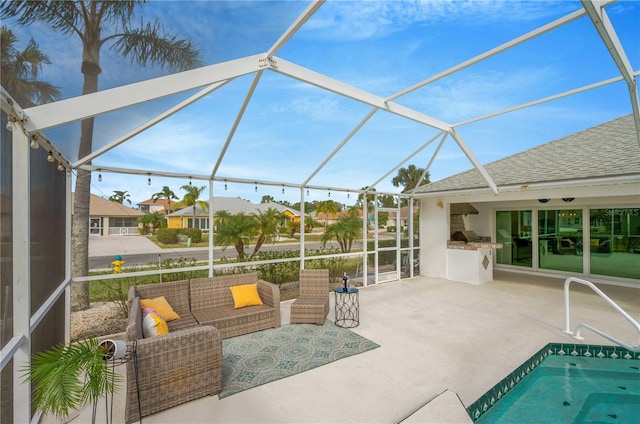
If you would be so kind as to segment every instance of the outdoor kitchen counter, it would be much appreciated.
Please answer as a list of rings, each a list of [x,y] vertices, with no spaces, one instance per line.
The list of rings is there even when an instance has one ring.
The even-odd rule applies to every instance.
[[[484,284],[493,281],[493,254],[495,248],[501,248],[503,244],[486,242],[463,242],[449,241],[447,247],[446,263],[447,279],[477,285]]]
[[[503,243],[479,242],[466,242],[448,241],[447,247],[448,249],[469,250],[477,250],[480,248],[490,248],[488,249],[503,248]]]

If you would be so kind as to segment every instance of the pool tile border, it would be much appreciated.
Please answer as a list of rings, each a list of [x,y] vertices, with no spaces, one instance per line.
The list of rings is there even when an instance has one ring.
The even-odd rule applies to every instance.
[[[512,389],[525,377],[532,371],[546,358],[551,355],[564,356],[564,355],[577,356],[618,359],[623,360],[640,360],[640,353],[635,353],[625,348],[617,346],[593,345],[558,343],[549,343],[537,352],[468,407],[466,409],[469,416],[475,422],[497,402]]]

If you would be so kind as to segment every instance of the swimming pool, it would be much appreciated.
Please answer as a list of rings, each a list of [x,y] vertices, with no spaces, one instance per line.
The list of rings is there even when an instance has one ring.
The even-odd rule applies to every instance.
[[[640,423],[640,354],[629,351],[621,347],[550,343],[466,409],[475,423],[550,423],[554,422],[571,423]]]

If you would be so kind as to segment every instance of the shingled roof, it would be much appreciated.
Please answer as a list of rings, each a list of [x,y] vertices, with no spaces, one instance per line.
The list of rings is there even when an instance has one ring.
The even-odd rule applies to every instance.
[[[498,187],[557,182],[640,175],[640,148],[632,115],[628,115],[536,147],[485,165],[486,170]],[[472,169],[421,187],[414,194],[438,193],[484,188],[489,186],[476,169]]]
[[[297,210],[275,203],[268,203],[254,204],[247,200],[236,197],[229,197],[215,196],[213,203],[213,214],[220,210],[225,210],[231,214],[243,213],[247,214],[256,213],[259,211],[265,211],[269,208],[274,208],[281,212],[288,210],[295,216],[299,216],[300,212]],[[178,210],[168,215],[170,216],[191,216],[193,213],[193,206],[189,206]],[[204,211],[200,205],[196,205],[196,215],[200,216],[208,214],[208,211]]]
[[[141,211],[134,209],[114,201],[102,198],[96,195],[92,194],[90,196],[90,208],[89,215],[92,216],[126,217],[137,217],[145,215]],[[74,194],[76,193],[72,193],[72,202]]]

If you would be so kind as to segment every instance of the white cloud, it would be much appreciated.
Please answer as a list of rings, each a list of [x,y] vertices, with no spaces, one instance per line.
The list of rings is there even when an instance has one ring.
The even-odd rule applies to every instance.
[[[433,0],[429,1],[386,1],[334,2],[325,4],[307,26],[316,36],[332,39],[362,39],[383,37],[391,33],[401,31],[412,25],[433,22],[450,22],[455,21],[469,25],[476,25],[482,23],[508,20],[513,21],[532,20],[559,13],[568,13],[578,7],[567,2],[530,1],[486,0]]]

